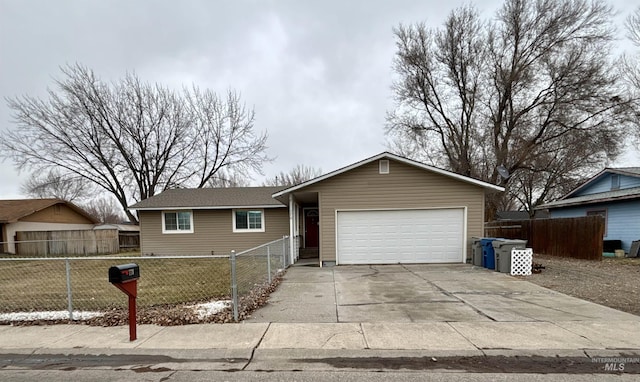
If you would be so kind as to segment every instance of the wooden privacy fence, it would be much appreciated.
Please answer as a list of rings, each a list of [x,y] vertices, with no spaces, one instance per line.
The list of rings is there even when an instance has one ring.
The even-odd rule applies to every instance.
[[[140,233],[136,231],[119,231],[119,246],[121,250],[125,250],[138,249],[140,248]]]
[[[604,217],[600,216],[587,216],[585,217],[549,219],[540,219],[517,221],[504,221],[488,223],[485,227],[485,236],[512,239],[524,239],[528,241],[527,246],[533,248],[534,253],[591,260],[601,260],[603,251],[603,239],[605,227]]]
[[[44,231],[16,232],[16,243],[15,241],[16,254],[23,256],[57,256],[80,255],[110,254],[119,252],[119,239],[118,230],[80,230],[58,231]]]

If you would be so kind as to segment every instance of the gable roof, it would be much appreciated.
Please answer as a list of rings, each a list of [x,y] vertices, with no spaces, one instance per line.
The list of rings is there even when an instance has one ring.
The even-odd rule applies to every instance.
[[[618,168],[605,168],[577,187],[569,192],[558,200],[562,200],[567,199],[576,193],[586,188],[593,183],[598,180],[603,176],[607,174],[616,174],[623,175],[640,178],[640,167],[622,167]]]
[[[0,200],[0,223],[10,223],[15,222],[22,218],[57,204],[64,204],[66,205],[77,213],[92,221],[94,224],[98,222],[95,218],[82,209],[72,203],[57,199],[17,199],[15,200]]]
[[[273,194],[274,198],[280,197],[284,195],[335,176],[344,173],[353,169],[381,159],[391,159],[425,170],[456,179],[463,182],[472,184],[486,189],[492,191],[503,192],[504,188],[493,184],[445,170],[435,167],[387,152],[384,152],[379,154],[326,174],[320,176],[294,186],[289,187]]]
[[[575,197],[571,196],[588,187],[592,184],[600,179],[607,174],[616,174],[640,178],[640,167],[622,167],[618,168],[605,168],[557,200],[535,207],[536,210],[576,206],[586,204],[602,203],[621,200],[635,199],[640,198],[640,187],[614,190],[585,195]]]
[[[272,194],[281,190],[283,186],[276,187],[244,187],[222,188],[178,189],[174,189],[168,190],[137,203],[130,207],[131,210],[150,210],[173,209],[218,209],[241,208],[253,207],[254,208],[270,208],[287,207],[277,200],[271,197]]]

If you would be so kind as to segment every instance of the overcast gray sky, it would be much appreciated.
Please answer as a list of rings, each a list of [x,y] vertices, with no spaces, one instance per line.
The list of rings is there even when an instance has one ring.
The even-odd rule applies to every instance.
[[[14,128],[4,98],[28,94],[42,97],[63,64],[79,62],[91,68],[104,79],[119,79],[128,71],[133,71],[144,80],[176,87],[192,83],[223,93],[230,88],[240,91],[245,102],[256,110],[255,128],[269,132],[268,154],[277,159],[265,167],[265,175],[270,176],[301,163],[327,172],[386,150],[384,131],[385,112],[393,107],[390,87],[393,77],[391,65],[395,50],[392,28],[400,23],[424,22],[434,26],[441,25],[449,11],[469,1],[363,0],[353,1],[239,0],[235,1],[159,0],[136,1],[126,0],[0,0],[0,129]],[[10,161],[0,163],[0,198],[20,198],[19,185],[28,174],[18,174]],[[480,11],[489,16],[501,5],[502,0],[473,1]],[[619,21],[632,11],[633,1],[609,0],[620,13]],[[614,165],[640,165],[636,152],[631,152]],[[258,185],[263,178],[257,177],[253,182]]]

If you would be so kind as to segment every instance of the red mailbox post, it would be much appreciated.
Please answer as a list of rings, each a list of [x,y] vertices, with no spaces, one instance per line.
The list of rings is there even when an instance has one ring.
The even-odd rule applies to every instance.
[[[136,298],[137,296],[137,281],[140,276],[139,266],[133,263],[109,267],[109,282],[128,295],[129,327],[130,341],[135,341],[137,338]]]

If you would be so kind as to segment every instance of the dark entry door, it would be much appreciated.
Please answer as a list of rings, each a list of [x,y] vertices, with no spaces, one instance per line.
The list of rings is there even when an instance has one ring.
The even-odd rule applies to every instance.
[[[317,248],[319,241],[319,234],[318,223],[319,215],[317,209],[308,209],[304,210],[305,214],[305,248]]]

